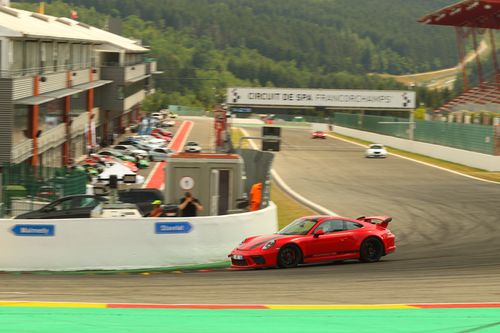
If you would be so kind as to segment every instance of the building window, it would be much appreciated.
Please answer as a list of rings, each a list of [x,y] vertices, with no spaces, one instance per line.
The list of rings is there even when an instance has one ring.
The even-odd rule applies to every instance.
[[[39,43],[34,41],[27,41],[25,44],[25,67],[29,74],[36,74],[39,72],[40,66],[40,50]]]
[[[82,62],[82,45],[80,44],[71,44],[71,61],[72,69],[81,69],[82,67],[81,60]]]
[[[42,43],[41,44],[41,63],[42,73],[49,73],[54,71],[53,65],[54,57],[54,50],[53,43],[51,42],[44,42]]]
[[[24,69],[23,63],[24,55],[24,42],[22,41],[13,41],[12,46],[11,56],[12,56],[10,60],[10,69],[13,73],[12,72],[13,75],[22,74],[22,70]]]
[[[70,55],[70,51],[69,44],[67,43],[57,43],[57,61],[58,71],[61,71],[69,68]]]

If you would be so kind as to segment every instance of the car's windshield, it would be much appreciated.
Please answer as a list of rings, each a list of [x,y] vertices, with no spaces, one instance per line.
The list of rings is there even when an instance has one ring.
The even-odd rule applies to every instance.
[[[305,235],[313,228],[317,221],[316,219],[311,219],[301,218],[296,220],[278,232],[278,234],[285,235]]]
[[[381,149],[384,147],[380,145],[373,145],[369,148],[374,149]]]

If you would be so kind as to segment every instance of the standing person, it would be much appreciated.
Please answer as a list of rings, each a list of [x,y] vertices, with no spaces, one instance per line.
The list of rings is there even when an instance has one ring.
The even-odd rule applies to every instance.
[[[180,216],[185,217],[192,217],[197,216],[197,212],[203,210],[203,206],[201,204],[198,199],[194,198],[190,192],[186,192],[183,198],[180,199],[180,203],[178,207],[180,212]]]
[[[161,200],[154,200],[152,203],[152,209],[148,216],[151,217],[159,217],[163,216],[163,207],[160,205],[162,204]]]
[[[251,188],[250,195],[250,200],[249,211],[254,211],[259,210],[261,205],[262,199],[262,184],[263,183],[259,182],[254,184]]]

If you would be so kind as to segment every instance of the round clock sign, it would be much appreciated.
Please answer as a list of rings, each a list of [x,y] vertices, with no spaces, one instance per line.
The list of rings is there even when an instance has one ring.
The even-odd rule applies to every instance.
[[[194,186],[195,183],[192,177],[186,176],[185,176],[181,178],[179,184],[182,190],[191,190]]]

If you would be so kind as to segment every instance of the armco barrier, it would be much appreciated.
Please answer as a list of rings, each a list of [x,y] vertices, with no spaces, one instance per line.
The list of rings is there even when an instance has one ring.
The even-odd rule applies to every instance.
[[[103,269],[107,270],[153,268],[195,264],[203,264],[227,260],[227,254],[246,237],[253,235],[274,233],[277,229],[277,208],[272,202],[269,207],[258,211],[232,215],[186,218],[99,219],[29,220],[0,219],[0,271],[30,271],[45,270],[54,271],[91,270]]]
[[[474,152],[438,145],[398,138],[390,136],[367,132],[339,126],[335,126],[333,132],[371,142],[380,143],[395,148],[440,159],[473,167],[490,171],[500,171],[500,156],[495,156]]]

